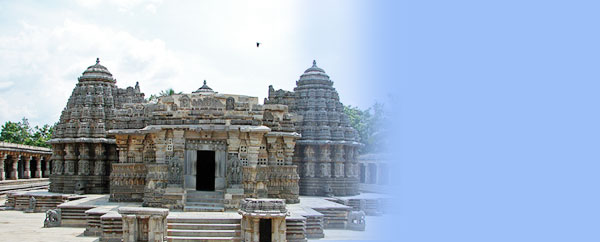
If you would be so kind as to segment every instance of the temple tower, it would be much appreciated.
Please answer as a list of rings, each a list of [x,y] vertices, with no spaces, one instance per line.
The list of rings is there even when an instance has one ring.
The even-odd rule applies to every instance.
[[[358,167],[356,159],[360,145],[357,133],[350,125],[348,118],[343,111],[343,105],[339,100],[339,96],[329,76],[313,60],[313,65],[302,74],[297,82],[293,92],[281,90],[276,91],[269,86],[269,97],[264,104],[283,104],[288,105],[290,112],[295,113],[299,116],[295,124],[296,129],[302,136],[297,142],[294,157],[294,163],[298,166],[300,178],[300,195],[319,195],[323,196],[332,195],[341,196],[358,194]]]
[[[118,161],[114,138],[108,136],[107,131],[113,128],[115,121],[115,109],[121,107],[123,103],[139,103],[144,102],[144,96],[139,90],[139,85],[135,88],[119,89],[116,85],[116,80],[106,67],[102,66],[97,58],[96,64],[88,67],[79,78],[66,106],[62,112],[53,137],[49,142],[52,146],[53,171],[50,180],[50,191],[68,193],[108,193],[110,169],[110,163]]]

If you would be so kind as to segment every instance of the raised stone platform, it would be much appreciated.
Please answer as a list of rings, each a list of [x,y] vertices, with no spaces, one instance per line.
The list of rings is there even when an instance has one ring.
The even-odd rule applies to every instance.
[[[30,178],[32,179],[9,180],[0,181],[0,195],[15,191],[43,190],[48,188],[49,184],[49,178]]]
[[[362,194],[354,196],[343,197],[327,198],[327,200],[352,207],[352,210],[357,211],[363,211],[366,215],[373,216],[378,216],[384,214],[385,206],[391,198],[387,194],[373,193],[362,193]]]
[[[348,213],[352,210],[350,206],[343,205],[335,202],[329,201],[322,197],[301,197],[299,206],[304,207],[310,208],[324,215],[323,220],[323,228],[326,229],[330,228],[339,229],[345,229],[348,217]],[[295,205],[290,205],[291,208]]]
[[[109,195],[93,195],[85,195],[84,198],[73,201],[66,202],[58,206],[59,209],[61,209],[61,226],[66,227],[87,227],[88,224],[86,211],[97,208],[101,208],[108,209],[108,211],[116,211],[119,207],[123,206],[134,207],[141,207],[141,203],[125,203],[109,202]],[[95,213],[99,212],[105,210],[95,210]]]
[[[51,209],[55,209],[61,204],[67,201],[81,198],[83,197],[71,194],[66,194],[52,193],[42,190],[36,190],[32,191],[23,191],[11,192],[7,193],[7,199],[5,205],[6,209],[11,209],[32,212],[45,212]]]

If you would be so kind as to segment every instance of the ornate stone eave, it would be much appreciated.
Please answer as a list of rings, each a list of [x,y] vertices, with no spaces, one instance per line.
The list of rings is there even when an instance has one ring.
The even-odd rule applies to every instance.
[[[27,152],[32,153],[47,154],[51,154],[52,150],[48,148],[32,146],[28,145],[17,144],[5,142],[0,142],[0,151],[12,151]]]
[[[271,131],[271,129],[265,126],[238,125],[149,125],[142,129],[117,129],[109,130],[108,134],[114,135],[121,134],[143,134],[154,133],[160,131],[164,129],[185,129],[193,131],[235,131],[246,132],[267,133]]]
[[[296,143],[299,144],[334,144],[332,145],[338,144],[356,146],[364,146],[364,144],[358,142],[352,141],[341,141],[323,140],[297,140]]]
[[[294,132],[293,133],[287,132],[270,132],[265,135],[267,137],[290,137],[301,138],[301,134]]]
[[[116,143],[115,139],[99,138],[55,138],[50,140],[46,143],[51,144],[72,143],[101,143],[112,144],[116,144]]]

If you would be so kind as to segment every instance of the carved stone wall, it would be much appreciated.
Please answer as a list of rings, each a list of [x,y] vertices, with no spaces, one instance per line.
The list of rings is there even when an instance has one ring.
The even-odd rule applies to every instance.
[[[99,59],[95,65],[89,66],[78,79],[77,83],[61,115],[52,138],[49,142],[53,147],[53,173],[50,180],[50,191],[54,192],[75,193],[105,193],[109,192],[108,183],[111,162],[116,162],[115,141],[106,131],[115,128],[115,111],[126,103],[140,103],[145,102],[143,93],[141,93],[138,85],[134,88],[121,89],[116,86],[116,81],[106,67],[99,64]]]
[[[293,92],[281,90],[276,90],[270,85],[269,90],[269,97],[265,100],[265,104],[284,104],[288,106],[291,115],[296,115],[295,122],[296,129],[302,136],[296,143],[296,148],[293,152],[293,164],[297,165],[300,178],[300,195],[337,195],[341,196],[358,194],[358,187],[357,170],[355,155],[359,146],[357,132],[350,125],[348,118],[343,112],[343,104],[339,101],[339,96],[327,74],[313,62],[312,66],[301,75]]]

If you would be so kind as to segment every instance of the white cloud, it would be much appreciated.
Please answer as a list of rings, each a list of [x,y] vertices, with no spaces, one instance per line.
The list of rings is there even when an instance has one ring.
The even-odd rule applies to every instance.
[[[164,42],[158,39],[146,40],[138,39],[128,33],[84,23],[78,23],[67,20],[63,25],[47,29],[23,23],[23,30],[15,36],[0,36],[0,46],[11,46],[0,50],[0,121],[15,120],[26,117],[34,123],[52,123],[58,120],[60,113],[77,81],[77,77],[84,71],[86,67],[93,64],[96,57],[100,57],[102,64],[106,65],[117,79],[119,86],[133,85],[137,81],[149,84],[159,82],[173,82],[180,78],[182,62],[174,53],[166,48]]]
[[[15,82],[9,81],[1,81],[0,84],[0,90],[9,88],[10,87],[15,84],[13,83]]]
[[[152,13],[156,13],[157,8],[162,2],[162,0],[109,0],[105,1],[97,0],[77,0],[76,3],[81,6],[85,8],[91,9],[95,9],[103,5],[112,8],[116,8],[119,12],[128,13],[132,13],[137,9],[142,8],[146,11]]]
[[[237,4],[218,2],[190,2],[184,6],[170,2],[133,0],[129,1],[110,1],[105,2],[93,1],[80,2],[76,7],[37,16],[24,16],[27,12],[15,11],[12,26],[21,26],[13,31],[0,31],[0,123],[27,117],[33,125],[56,122],[81,73],[99,57],[117,80],[117,85],[122,88],[133,85],[139,80],[142,91],[148,95],[156,93],[167,88],[173,88],[177,91],[192,92],[202,85],[202,80],[206,79],[210,87],[219,92],[258,96],[261,101],[266,96],[268,85],[289,90],[293,88],[298,77],[311,63],[313,58],[329,73],[346,104],[356,105],[362,103],[351,92],[363,94],[356,78],[351,73],[355,68],[346,59],[355,59],[352,55],[344,54],[353,49],[345,39],[344,32],[335,32],[335,26],[345,22],[339,12],[324,11],[328,14],[307,14],[308,9],[299,8],[297,4],[279,1],[242,2]],[[7,24],[0,24],[1,30],[11,30]],[[260,48],[254,47],[257,41],[262,43]],[[330,20],[319,21],[312,16]],[[336,19],[335,24],[327,24]]]

